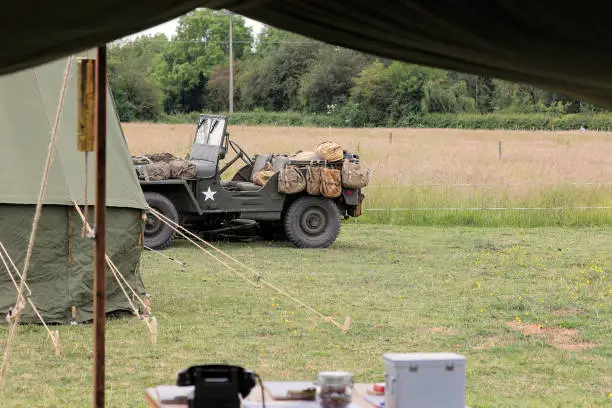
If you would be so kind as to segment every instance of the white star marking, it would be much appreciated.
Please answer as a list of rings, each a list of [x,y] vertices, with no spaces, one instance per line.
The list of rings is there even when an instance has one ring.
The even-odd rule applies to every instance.
[[[205,196],[205,201],[211,199],[209,200],[215,201],[214,196],[217,192],[211,190],[210,185],[207,190],[202,192]]]

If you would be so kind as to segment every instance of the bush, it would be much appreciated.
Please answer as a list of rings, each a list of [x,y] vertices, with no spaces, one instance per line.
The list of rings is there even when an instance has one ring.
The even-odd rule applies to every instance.
[[[492,114],[421,114],[404,116],[395,121],[378,125],[387,127],[428,128],[485,129],[529,130],[576,130],[583,126],[590,130],[598,130],[607,131],[612,129],[612,114],[607,113],[591,114],[570,114],[559,116],[546,113],[520,114],[508,114],[494,113]],[[238,112],[231,115],[229,124],[236,125],[261,126],[326,127],[377,127],[375,123],[363,122],[358,105],[349,103],[325,114],[305,113],[292,111],[286,112],[268,112],[259,110],[248,112]],[[189,114],[161,115],[158,122],[175,124],[184,123],[195,124],[200,113],[194,112]]]

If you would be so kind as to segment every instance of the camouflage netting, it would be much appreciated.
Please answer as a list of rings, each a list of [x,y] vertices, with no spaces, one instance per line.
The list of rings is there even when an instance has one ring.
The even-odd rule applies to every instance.
[[[139,179],[149,181],[154,181],[172,179],[182,179],[186,180],[196,178],[196,166],[189,161],[180,159],[170,153],[154,153],[144,155],[132,156],[132,161],[135,167]]]

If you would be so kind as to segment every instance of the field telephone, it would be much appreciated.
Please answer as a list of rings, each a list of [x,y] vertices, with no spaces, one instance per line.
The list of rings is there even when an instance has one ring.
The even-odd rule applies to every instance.
[[[194,386],[194,391],[193,398],[190,398],[188,404],[189,408],[241,408],[239,395],[243,398],[247,397],[256,385],[258,378],[262,387],[262,398],[263,396],[263,386],[258,376],[253,372],[238,366],[224,365],[200,365],[192,366],[179,372],[177,376],[177,386]]]

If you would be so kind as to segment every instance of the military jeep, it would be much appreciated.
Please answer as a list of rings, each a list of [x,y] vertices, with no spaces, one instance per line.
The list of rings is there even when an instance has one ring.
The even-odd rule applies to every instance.
[[[228,118],[224,116],[200,115],[193,144],[187,159],[195,168],[195,177],[189,179],[139,180],[148,205],[180,225],[194,232],[204,232],[221,228],[226,225],[244,220],[256,221],[263,237],[279,236],[290,241],[296,246],[302,248],[320,248],[327,247],[336,240],[340,230],[341,219],[360,215],[363,195],[360,189],[343,189],[340,197],[333,199],[310,195],[305,192],[294,194],[283,194],[278,191],[279,171],[287,164],[294,165],[305,172],[306,166],[319,164],[331,167],[342,168],[342,161],[333,163],[296,162],[287,154],[261,154],[251,157],[235,142],[231,140],[226,130]],[[168,247],[173,241],[174,231],[152,214],[148,214],[144,234],[144,242],[147,247],[158,250]],[[267,164],[271,164],[275,174],[262,186],[253,183],[255,174]],[[237,162],[241,166],[231,179],[224,174]],[[220,163],[230,151],[235,155],[220,168]],[[344,152],[344,158],[358,162],[358,156]]]

